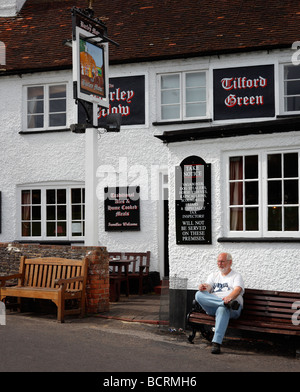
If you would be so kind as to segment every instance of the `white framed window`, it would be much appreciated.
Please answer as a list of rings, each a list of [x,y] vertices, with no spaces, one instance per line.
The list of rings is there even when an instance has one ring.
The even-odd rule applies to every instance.
[[[84,239],[85,207],[85,189],[80,186],[44,186],[24,187],[20,188],[20,239],[55,240],[67,240]]]
[[[66,83],[56,83],[54,84],[49,84],[25,86],[25,102],[26,106],[25,108],[24,129],[28,131],[36,131],[52,129],[58,129],[66,126],[67,122],[67,87]]]
[[[291,114],[300,113],[300,67],[296,66],[292,64],[283,64],[282,67],[282,76],[283,74],[282,87],[283,91],[282,96],[281,108],[282,113],[287,114]]]
[[[159,104],[158,111],[158,117],[159,121],[172,121],[189,120],[207,117],[207,75],[206,71],[195,71],[191,72],[182,72],[162,74],[158,75],[158,100]]]
[[[300,151],[288,151],[264,152],[240,154],[230,154],[226,155],[227,167],[227,178],[226,219],[227,235],[234,237],[299,237],[300,231],[300,206],[299,197],[300,183],[299,179]]]

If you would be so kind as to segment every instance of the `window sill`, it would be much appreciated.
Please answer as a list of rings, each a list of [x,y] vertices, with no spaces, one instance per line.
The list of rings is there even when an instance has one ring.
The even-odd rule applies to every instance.
[[[289,243],[296,242],[300,242],[300,238],[284,237],[263,237],[265,238],[256,237],[252,238],[248,237],[221,237],[216,240],[219,242],[267,242],[284,242]]]
[[[188,124],[201,123],[212,122],[212,119],[208,118],[203,118],[205,119],[186,120],[179,120],[163,121],[153,122],[152,125],[155,126],[173,125],[180,124],[178,125]]]
[[[21,131],[18,133],[22,135],[29,134],[38,134],[45,133],[62,132],[70,132],[70,128],[63,128],[61,129],[48,129],[44,130],[28,131]]]
[[[31,244],[50,245],[65,245],[80,244],[84,244],[84,241],[82,240],[52,240],[54,241],[48,240],[15,240],[14,243],[25,244]]]

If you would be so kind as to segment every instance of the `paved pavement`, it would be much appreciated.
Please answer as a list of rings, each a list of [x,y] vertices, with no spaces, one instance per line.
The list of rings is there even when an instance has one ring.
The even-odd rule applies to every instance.
[[[0,325],[0,371],[7,374],[11,372],[99,372],[97,384],[113,383],[110,377],[114,373],[116,383],[120,382],[118,372],[130,373],[132,378],[159,373],[180,375],[184,373],[190,377],[201,374],[201,381],[205,372],[300,372],[300,360],[294,357],[289,345],[285,339],[279,341],[260,338],[229,338],[225,339],[221,355],[211,355],[210,346],[201,336],[197,336],[193,345],[189,344],[187,340],[188,331],[180,331],[170,332],[162,311],[162,299],[158,296],[122,297],[120,302],[111,304],[110,313],[85,318],[67,317],[64,324],[57,323],[54,314],[46,314],[7,312],[6,325]],[[162,383],[163,379],[159,378],[157,382]]]

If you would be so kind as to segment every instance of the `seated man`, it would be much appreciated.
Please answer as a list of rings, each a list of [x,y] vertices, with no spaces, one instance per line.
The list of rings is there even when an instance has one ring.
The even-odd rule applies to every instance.
[[[220,354],[220,349],[230,318],[236,319],[240,316],[243,305],[243,300],[242,296],[244,292],[244,284],[242,276],[238,273],[231,269],[232,263],[232,256],[228,253],[221,253],[218,257],[217,262],[219,270],[209,275],[206,282],[199,285],[199,290],[195,296],[196,300],[206,313],[215,317],[215,329],[214,336],[212,340],[212,353],[216,354]]]

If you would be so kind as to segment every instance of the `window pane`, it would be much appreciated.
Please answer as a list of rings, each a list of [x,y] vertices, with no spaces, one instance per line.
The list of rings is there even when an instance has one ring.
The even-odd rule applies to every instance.
[[[286,153],[288,154],[284,154],[284,177],[298,177],[298,153]]]
[[[282,208],[280,207],[269,207],[268,210],[268,231],[281,231],[282,229]]]
[[[22,204],[31,204],[30,191],[31,190],[26,190],[22,191]]]
[[[258,156],[256,155],[252,156],[246,156],[245,159],[245,179],[257,179],[258,177]]]
[[[22,209],[22,218],[23,222],[25,219],[26,221],[31,219],[31,207],[29,206],[23,206]]]
[[[300,97],[298,96],[296,97],[286,97],[285,100],[285,111],[299,111],[300,109]]]
[[[46,191],[46,195],[47,199],[46,200],[47,204],[55,204],[56,202],[56,198],[55,189],[51,189]]]
[[[299,95],[300,93],[300,80],[294,80],[292,81],[287,81],[285,84],[285,95]]]
[[[192,89],[187,89],[186,94],[186,100],[188,103],[193,102],[206,101],[206,89],[204,88],[194,88]]]
[[[280,181],[269,181],[268,184],[268,204],[281,204],[282,202],[282,182]]]
[[[66,190],[64,189],[58,189],[57,192],[57,204],[66,204]]]
[[[230,211],[230,230],[235,231],[242,231],[243,229],[243,208],[231,208]]]
[[[179,83],[180,79],[178,74],[176,75],[167,75],[161,76],[161,87],[162,89],[179,88]]]
[[[66,114],[64,113],[61,113],[57,114],[50,114],[49,119],[49,125],[53,127],[56,126],[65,126],[66,124]]]
[[[33,190],[32,193],[32,204],[41,204],[41,191],[39,190]]]
[[[259,224],[258,207],[256,208],[246,208],[246,230],[249,231],[257,231],[259,228]]]
[[[298,195],[298,180],[285,180],[284,183],[284,204],[298,204],[299,200]]]
[[[57,85],[53,86],[50,86],[49,89],[49,95],[50,99],[53,98],[66,97],[66,85]]]
[[[233,182],[235,183],[230,183],[230,205],[243,205],[243,183],[241,182]]]
[[[66,110],[66,100],[64,99],[57,99],[55,100],[51,100],[50,103],[50,113],[57,112],[65,112]]]
[[[244,178],[243,177],[243,157],[239,156],[241,157],[231,157],[230,160],[230,180],[235,180]]]
[[[81,189],[72,189],[71,192],[71,203],[73,204],[77,203],[81,203]]]
[[[27,128],[43,128],[44,126],[44,116],[42,115],[28,115]]]
[[[281,154],[271,154],[273,155],[268,155],[268,178],[280,178],[282,177],[281,162]]]
[[[205,116],[206,114],[206,104],[204,103],[200,103],[198,104],[190,104],[186,105],[186,117],[192,117]]]
[[[180,106],[178,105],[171,105],[167,106],[162,106],[162,119],[164,120],[179,119],[180,117]]]
[[[47,206],[47,220],[55,220],[56,218],[56,210],[55,206]]]
[[[22,222],[22,236],[30,236],[31,234],[31,223],[29,222]]]
[[[32,209],[32,220],[41,220],[41,207],[39,206],[33,206]]]
[[[205,87],[206,85],[206,76],[205,72],[201,72],[197,73],[187,73],[186,76],[186,86],[187,88],[191,87],[195,87],[195,86],[199,87],[200,86]]]
[[[66,236],[66,222],[58,222],[57,225],[57,236]]]
[[[284,230],[287,231],[298,231],[299,229],[299,212],[298,207],[285,207],[284,210]]]
[[[30,100],[43,100],[44,98],[44,87],[42,86],[37,86],[35,87],[28,87],[27,92],[27,99]]]
[[[56,223],[54,222],[47,222],[47,237],[51,236],[55,236],[55,229]]]
[[[81,205],[72,205],[72,219],[75,220],[80,220],[81,218]]]
[[[44,102],[42,101],[29,101],[27,104],[28,115],[29,114],[37,114],[44,113]]]
[[[178,90],[165,90],[167,91],[162,91],[161,98],[162,105],[163,104],[167,104],[180,103],[180,91]]]
[[[300,79],[300,68],[296,66],[292,65],[288,65],[284,67],[284,79]]]
[[[32,236],[41,236],[41,222],[32,222]]]
[[[83,224],[80,222],[72,222],[72,235],[75,236],[82,236],[83,234]]]
[[[60,220],[65,220],[66,218],[66,206],[62,206],[61,205],[57,206],[57,219]]]
[[[245,204],[247,205],[258,204],[258,182],[256,181],[252,181],[250,182],[246,182],[245,185]]]

